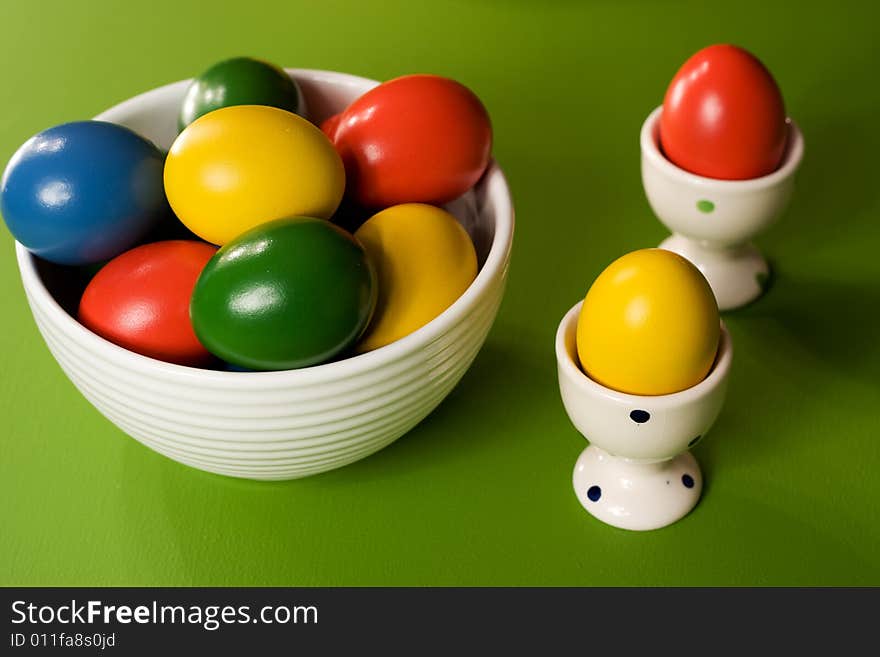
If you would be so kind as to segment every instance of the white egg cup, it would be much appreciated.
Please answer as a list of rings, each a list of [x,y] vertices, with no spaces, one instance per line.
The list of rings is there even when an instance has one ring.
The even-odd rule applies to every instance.
[[[582,301],[566,314],[559,325],[555,343],[560,391],[566,412],[576,428],[591,444],[578,457],[573,474],[573,485],[578,499],[588,512],[605,523],[629,530],[652,530],[672,524],[690,512],[699,500],[703,482],[699,464],[688,450],[704,437],[716,420],[725,400],[733,349],[730,336],[723,323],[716,361],[707,377],[692,387],[673,394],[650,396],[626,394],[600,385],[582,372],[577,355],[576,334]]]
[[[650,205],[657,216],[673,233],[659,247],[678,253],[696,265],[709,281],[721,311],[740,307],[759,297],[765,291],[770,272],[767,262],[750,240],[770,225],[787,206],[793,191],[795,174],[802,160],[804,147],[802,134],[794,121],[788,118],[788,140],[781,164],[774,172],[762,177],[745,180],[721,180],[699,176],[681,169],[666,158],[659,146],[659,121],[663,106],[655,109],[644,122],[640,136],[642,183]]]

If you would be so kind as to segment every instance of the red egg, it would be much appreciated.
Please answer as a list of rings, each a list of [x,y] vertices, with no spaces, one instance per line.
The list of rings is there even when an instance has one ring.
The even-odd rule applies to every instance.
[[[190,320],[189,309],[193,288],[201,272],[216,251],[214,246],[194,241],[173,240],[146,244],[119,255],[104,266],[88,284],[81,299],[78,314],[80,322],[94,332],[117,345],[146,356],[173,363],[195,366],[207,363],[213,358],[196,337]]]
[[[660,121],[660,144],[667,158],[679,167],[695,174],[711,178],[738,180],[755,178],[769,174],[779,166],[786,145],[787,127],[783,98],[774,78],[757,58],[742,48],[730,45],[713,45],[701,50],[688,59],[674,77],[666,93]]]
[[[444,203],[461,195],[477,182],[487,167],[491,153],[492,131],[488,113],[478,97],[466,87],[450,79],[432,75],[409,75],[386,82],[365,93],[344,111],[336,126],[333,141],[345,164],[348,190],[357,202],[368,207],[386,207],[407,202]]]

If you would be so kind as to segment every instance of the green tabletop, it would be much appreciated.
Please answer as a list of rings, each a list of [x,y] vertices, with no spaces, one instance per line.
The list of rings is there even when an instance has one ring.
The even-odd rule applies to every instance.
[[[878,14],[863,2],[810,3],[740,2],[537,2],[496,0],[347,2],[128,2],[4,2],[0,36],[3,71],[0,134],[0,162],[5,162],[23,140],[47,126],[87,117],[141,91],[194,74],[228,55],[250,54],[288,66],[333,69],[381,79],[418,71],[455,77],[477,91],[491,112],[496,133],[495,155],[508,175],[517,208],[515,247],[508,292],[488,341],[461,384],[427,420],[389,448],[344,469],[298,481],[261,484],[210,475],[179,465],[139,445],[99,415],[68,381],[45,347],[25,303],[8,231],[0,233],[0,414],[0,585],[880,585],[880,257],[880,240]],[[714,429],[695,450],[708,482],[702,500],[689,517],[658,532],[633,533],[604,526],[581,509],[570,484],[572,467],[585,442],[569,422],[559,399],[553,341],[558,321],[606,264],[625,252],[659,243],[667,232],[652,215],[640,185],[638,130],[680,64],[702,45],[731,41],[753,50],[777,76],[788,107],[805,134],[806,154],[794,200],[783,220],[757,240],[776,265],[776,283],[759,303],[725,316],[736,350],[728,400]]]

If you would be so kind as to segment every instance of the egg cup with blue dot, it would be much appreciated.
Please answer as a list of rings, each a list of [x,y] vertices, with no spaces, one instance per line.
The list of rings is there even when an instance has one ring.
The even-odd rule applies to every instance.
[[[565,409],[575,427],[590,443],[577,460],[573,476],[573,485],[578,499],[588,512],[608,525],[631,530],[653,530],[672,524],[689,513],[699,500],[703,481],[699,465],[689,450],[705,436],[719,415],[725,399],[733,350],[730,336],[723,324],[716,360],[708,375],[697,384],[682,391],[663,395],[636,395],[620,392],[599,384],[584,373],[578,363],[576,337],[582,302],[572,308],[561,321],[556,336],[556,351],[560,391]]]
[[[780,166],[768,175],[744,180],[723,180],[696,175],[677,166],[664,155],[659,142],[659,124],[663,107],[658,107],[648,116],[640,131],[642,183],[649,203],[656,216],[673,234],[661,243],[660,247],[677,253],[694,263],[707,279],[714,293],[721,311],[740,307],[760,297],[766,289],[770,273],[767,261],[750,240],[769,226],[786,208],[793,192],[795,175],[803,157],[804,145],[802,134],[795,122],[789,119],[787,144]]]

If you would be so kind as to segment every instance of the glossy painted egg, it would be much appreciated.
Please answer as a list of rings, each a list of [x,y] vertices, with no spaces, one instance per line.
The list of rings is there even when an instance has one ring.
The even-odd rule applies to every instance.
[[[706,280],[696,267],[677,254],[662,249],[644,249],[627,254],[612,263],[597,278],[586,295],[577,326],[577,351],[582,368],[589,377],[607,387],[626,393],[641,395],[663,395],[687,389],[704,379],[714,363],[720,335],[720,320],[715,298]]]
[[[175,213],[188,228],[205,240],[221,245],[263,222],[296,215],[330,218],[341,201],[345,185],[345,175],[341,160],[328,139],[318,128],[299,116],[274,107],[244,105],[223,108],[202,116],[187,127],[175,140],[166,159],[164,179],[168,200]]]
[[[263,105],[275,107],[298,114],[302,105],[300,88],[280,67],[265,61],[249,57],[235,57],[215,64],[193,80],[186,92],[179,117],[179,130],[183,129],[198,118],[212,111],[225,107],[240,105]]]
[[[114,257],[134,245],[162,217],[166,207],[162,181],[163,155],[156,146],[125,127],[101,121],[83,121],[60,125],[41,132],[24,143],[9,161],[0,184],[0,211],[12,235],[33,253],[54,263],[76,265],[95,263]]]
[[[386,82],[368,91],[350,105],[338,119],[331,118],[324,126],[344,161],[353,199],[366,206],[377,208],[410,202],[445,203],[461,195],[476,183],[487,167],[491,153],[492,131],[488,113],[478,97],[466,87],[450,79],[432,75],[409,75]]]
[[[215,253],[216,248],[203,242],[174,240],[143,245],[114,258],[97,273],[85,289],[79,305],[78,319],[89,329],[113,343],[140,354],[172,363],[195,366],[203,365],[213,359],[196,337],[188,314],[192,292],[201,271]]]
[[[203,344],[213,353],[229,363],[252,370],[278,370],[305,367],[330,360],[348,348],[360,337],[372,314],[376,298],[375,273],[362,247],[349,233],[325,220],[306,217],[293,217],[262,224],[226,244],[205,267],[193,293],[191,315],[196,333]]]
[[[660,141],[664,154],[676,165],[692,173],[710,178],[740,180],[768,175],[778,167],[783,156],[788,132],[783,97],[772,75],[754,55],[736,46],[721,44],[705,48],[688,59],[674,77],[666,93],[660,121]]]
[[[355,234],[365,248],[377,270],[379,286],[378,300],[373,319],[357,348],[359,352],[369,351],[391,343],[417,330],[438,316],[461,296],[475,278],[477,271],[477,257],[469,235],[451,214],[434,206],[414,203],[397,205],[377,213],[362,225]]]

